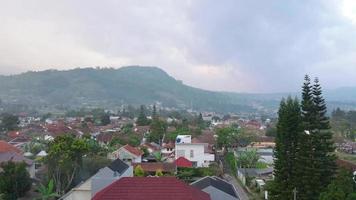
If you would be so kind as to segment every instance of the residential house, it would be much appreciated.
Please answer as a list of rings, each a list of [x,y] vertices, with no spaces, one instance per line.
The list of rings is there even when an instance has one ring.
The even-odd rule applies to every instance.
[[[133,147],[128,144],[124,146],[115,151],[109,155],[110,159],[117,159],[119,158],[124,161],[128,163],[141,163],[142,161],[142,157],[144,153],[143,151],[137,148]]]
[[[210,163],[215,161],[215,155],[212,153],[208,143],[192,143],[191,136],[189,135],[178,135],[176,140],[175,149],[175,159],[178,159],[179,157],[183,157],[189,160],[193,163],[193,167],[207,167],[211,164]]]
[[[273,179],[273,168],[260,169],[252,168],[240,168],[237,170],[237,174],[240,181],[245,185],[246,185],[246,182],[247,178],[256,178],[264,181]]]
[[[26,168],[29,173],[31,178],[34,178],[35,176],[35,163],[31,160],[23,156],[21,150],[10,144],[4,141],[0,140],[0,163],[9,162],[9,161],[16,162],[16,163],[23,162],[26,164]]]
[[[93,200],[110,200],[114,199],[127,200],[189,200],[210,200],[209,194],[201,191],[200,190],[188,185],[174,177],[127,177],[116,181],[96,194],[93,198]]]
[[[172,142],[168,142],[170,143],[163,143],[161,151],[162,155],[167,156],[171,155],[175,150],[175,144]]]
[[[211,176],[211,177],[208,176],[191,183],[191,187],[192,186],[201,190],[209,194],[211,199],[212,200],[239,200],[237,191],[233,185],[222,179],[215,176]]]
[[[160,146],[157,144],[153,142],[149,143],[145,142],[147,143],[142,144],[141,147],[143,147],[147,149],[150,154],[151,154],[155,152],[160,151]]]
[[[98,172],[87,180],[80,184],[74,188],[69,192],[59,199],[66,200],[90,200],[96,193],[109,185],[115,181],[121,178],[126,177],[133,177],[133,167],[128,165],[120,159],[117,159],[108,166],[99,170]]]

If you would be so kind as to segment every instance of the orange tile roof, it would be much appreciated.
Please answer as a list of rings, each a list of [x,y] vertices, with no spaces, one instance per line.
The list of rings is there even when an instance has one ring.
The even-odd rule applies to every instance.
[[[0,153],[11,152],[21,153],[21,150],[10,144],[5,141],[1,140],[0,141]]]
[[[141,156],[145,153],[139,149],[136,148],[131,146],[128,144],[127,144],[124,146],[122,147],[127,150],[129,152],[137,156]]]

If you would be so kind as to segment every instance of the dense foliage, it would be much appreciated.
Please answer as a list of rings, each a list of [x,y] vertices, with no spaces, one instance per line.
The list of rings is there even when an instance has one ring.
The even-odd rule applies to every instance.
[[[296,188],[298,199],[307,200],[315,200],[319,198],[320,194],[330,183],[334,175],[336,167],[332,134],[330,130],[329,120],[326,114],[326,106],[318,79],[315,79],[313,86],[308,76],[306,76],[303,86],[302,97],[302,101],[300,107],[297,100],[288,99],[287,101],[283,100],[279,110],[279,120],[277,126],[277,133],[275,155],[275,180],[268,187],[271,192],[271,199],[279,199],[277,200],[291,199]]]
[[[56,187],[56,191],[58,194],[62,194],[69,190],[74,179],[80,170],[82,163],[83,157],[89,150],[88,144],[82,139],[77,139],[70,135],[63,135],[55,138],[54,141],[49,144],[49,149],[47,159],[46,161],[48,165],[48,175],[50,179],[53,179]]]
[[[271,188],[270,193],[271,199],[292,199],[293,195],[293,191],[296,186],[297,179],[298,179],[296,171],[297,161],[296,157],[296,153],[298,149],[298,138],[302,131],[301,120],[301,114],[300,107],[299,103],[297,99],[293,100],[290,96],[287,100],[282,100],[278,114],[279,114],[279,120],[277,126],[277,135],[275,140],[276,144],[274,155],[275,156],[274,171],[275,176],[274,183],[275,188]]]
[[[1,122],[0,127],[2,130],[9,131],[17,130],[18,128],[19,120],[18,116],[16,116],[11,114],[5,113],[1,115]]]
[[[326,191],[322,193],[321,194],[319,200],[356,200],[356,193],[354,180],[352,178],[353,174],[348,171],[341,169],[343,170],[340,170],[337,176],[328,186]]]
[[[0,194],[3,194],[5,200],[15,200],[19,198],[24,196],[31,188],[32,180],[31,182],[30,176],[26,169],[26,164],[24,163],[20,163],[9,162],[1,164],[1,168],[2,170],[0,173]]]

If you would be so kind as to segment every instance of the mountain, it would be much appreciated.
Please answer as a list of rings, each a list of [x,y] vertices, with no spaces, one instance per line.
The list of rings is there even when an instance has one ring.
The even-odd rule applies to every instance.
[[[75,107],[90,106],[106,106],[126,104],[140,105],[141,104],[151,104],[156,102],[160,102],[166,107],[191,108],[201,110],[221,111],[225,112],[232,111],[254,111],[255,108],[241,104],[238,96],[229,95],[217,92],[203,90],[188,86],[170,76],[161,69],[154,67],[147,67],[131,66],[117,69],[108,68],[102,69],[85,68],[65,71],[51,70],[36,72],[27,72],[22,74],[9,76],[0,76],[0,97],[3,101],[14,102],[21,104],[38,105],[62,105]]]
[[[91,68],[67,70],[68,71],[49,70],[37,72],[28,72],[17,75],[7,76],[0,76],[0,99],[7,102],[37,106],[62,106],[76,108],[86,106],[109,107],[125,104],[137,105],[144,104],[152,104],[158,102],[167,107],[174,107],[184,109],[192,108],[196,110],[227,112],[238,112],[275,111],[282,97],[289,95],[284,93],[276,94],[257,94],[216,92],[204,90],[185,85],[180,81],[175,79],[162,70],[156,67],[149,67],[131,66],[117,69],[108,68],[100,69]],[[353,105],[356,95],[356,90],[348,89],[344,89],[341,91],[336,90],[329,94],[333,98],[333,102],[346,103]]]

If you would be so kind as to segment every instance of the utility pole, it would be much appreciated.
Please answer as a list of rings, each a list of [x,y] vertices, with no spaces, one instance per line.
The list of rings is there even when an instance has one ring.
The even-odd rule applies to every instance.
[[[295,187],[293,190],[294,200],[298,199],[297,198],[297,195],[296,197],[297,193],[297,189]]]

